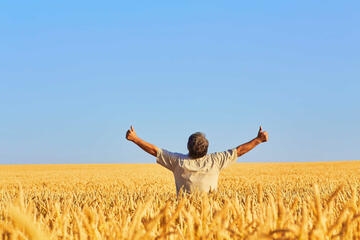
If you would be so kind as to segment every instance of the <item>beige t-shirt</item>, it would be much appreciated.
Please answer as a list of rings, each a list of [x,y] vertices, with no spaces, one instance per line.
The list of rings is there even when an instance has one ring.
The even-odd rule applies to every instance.
[[[164,149],[159,149],[156,162],[166,168],[173,172],[175,180],[177,194],[183,187],[183,191],[190,193],[196,191],[207,192],[212,191],[217,189],[218,179],[220,171],[225,168],[231,163],[236,161],[237,157],[237,153],[236,148],[221,152],[219,152],[208,154],[203,157],[195,159],[191,159],[188,155],[170,152]]]

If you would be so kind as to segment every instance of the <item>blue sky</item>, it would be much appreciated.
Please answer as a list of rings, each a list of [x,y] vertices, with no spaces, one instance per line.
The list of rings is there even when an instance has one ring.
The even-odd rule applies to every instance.
[[[234,1],[154,1],[107,1],[4,1],[0,2],[0,164],[25,163],[153,163],[154,159],[123,138],[126,131],[132,124],[139,136],[157,146],[178,152],[186,152],[187,136],[196,131],[204,131],[210,142],[209,152],[220,151],[234,147],[255,137],[260,124],[269,132],[270,140],[238,160],[247,162],[352,160],[360,158],[360,106],[360,46],[360,5],[358,1],[252,1],[248,2]]]

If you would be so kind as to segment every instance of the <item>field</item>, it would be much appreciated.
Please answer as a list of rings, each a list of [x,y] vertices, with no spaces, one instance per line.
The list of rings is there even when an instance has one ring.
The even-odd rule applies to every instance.
[[[347,162],[319,163],[235,163],[221,173],[218,192],[209,194],[199,194],[176,196],[174,181],[171,173],[160,166],[153,164],[52,165],[0,165],[0,239],[173,239],[360,239],[360,160]]]

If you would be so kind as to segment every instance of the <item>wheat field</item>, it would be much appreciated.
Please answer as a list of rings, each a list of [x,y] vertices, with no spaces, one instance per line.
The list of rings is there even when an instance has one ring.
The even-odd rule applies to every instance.
[[[173,176],[169,171],[156,164],[112,164],[68,165],[0,165],[0,240],[13,239],[131,239],[360,239],[360,161],[344,162],[318,163],[237,163],[224,170],[220,175],[218,192],[209,194],[176,195]]]

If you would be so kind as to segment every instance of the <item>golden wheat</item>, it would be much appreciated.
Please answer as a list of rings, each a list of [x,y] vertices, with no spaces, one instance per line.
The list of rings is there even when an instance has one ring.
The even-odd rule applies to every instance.
[[[220,177],[219,188],[216,193],[204,194],[197,193],[176,196],[173,176],[169,171],[155,164],[73,165],[0,165],[0,239],[192,239],[360,239],[360,161],[351,162],[317,163],[262,163],[254,164],[246,163],[234,164],[223,172]]]

